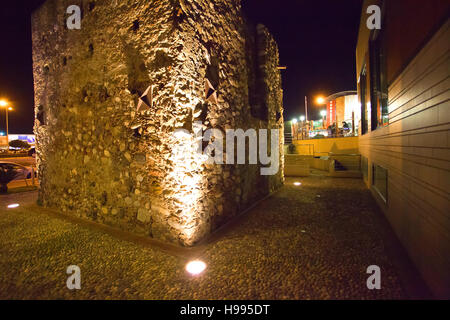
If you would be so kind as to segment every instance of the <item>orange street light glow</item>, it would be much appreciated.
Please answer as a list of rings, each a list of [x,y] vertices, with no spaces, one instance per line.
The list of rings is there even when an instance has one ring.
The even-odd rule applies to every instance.
[[[318,97],[316,101],[317,101],[318,104],[324,104],[325,102],[325,98],[321,97]]]
[[[0,107],[5,107],[9,104],[8,103],[7,101],[2,99],[1,101],[0,99]]]

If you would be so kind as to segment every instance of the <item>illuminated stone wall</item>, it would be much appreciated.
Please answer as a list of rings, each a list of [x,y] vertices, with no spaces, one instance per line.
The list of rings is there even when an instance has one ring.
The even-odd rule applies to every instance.
[[[283,184],[283,130],[281,77],[278,69],[278,51],[275,41],[263,26],[252,26],[244,20],[239,1],[176,0],[82,1],[49,0],[32,15],[37,153],[40,184],[39,201],[42,205],[165,241],[186,245],[192,245]],[[205,128],[229,129],[278,128],[280,133],[280,171],[274,176],[261,176],[260,165],[229,165],[207,164],[194,148],[178,150],[181,140],[191,141],[193,137],[173,134],[179,127],[193,132],[195,121],[201,121]],[[66,29],[66,7],[77,3],[82,9],[81,30]],[[147,111],[137,112],[138,99],[150,85],[153,89],[152,105]],[[204,85],[207,78],[217,91],[217,101],[206,99]]]

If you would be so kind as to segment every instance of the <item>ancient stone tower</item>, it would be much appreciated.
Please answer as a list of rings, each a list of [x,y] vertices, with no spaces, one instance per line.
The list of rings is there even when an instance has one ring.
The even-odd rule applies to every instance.
[[[192,245],[283,184],[283,129],[281,77],[279,72],[277,45],[265,27],[249,25],[243,18],[240,0],[69,0],[48,0],[32,16],[33,53],[38,170],[40,181],[39,202],[43,205],[123,229],[182,245]],[[196,150],[173,152],[180,139],[193,139],[173,133],[181,128],[194,132],[198,122],[202,123],[201,129],[214,128],[223,131],[227,129],[279,129],[279,171],[274,175],[263,176],[260,172],[261,164],[213,164],[205,162]],[[66,22],[69,16],[67,9],[71,4],[81,7],[81,29],[68,29]]]

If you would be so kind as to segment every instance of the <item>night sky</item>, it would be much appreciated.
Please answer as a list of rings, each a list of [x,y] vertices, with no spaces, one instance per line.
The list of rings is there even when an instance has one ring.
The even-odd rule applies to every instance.
[[[274,36],[279,46],[280,54],[280,65],[287,66],[287,70],[282,71],[283,79],[285,118],[287,120],[304,114],[304,95],[309,97],[309,118],[319,118],[319,107],[314,105],[313,98],[320,94],[325,96],[341,91],[356,89],[355,76],[355,52],[362,0],[243,0],[243,5],[247,16],[252,22],[265,24]],[[34,108],[31,48],[31,30],[30,13],[44,1],[40,0],[15,0],[7,2],[3,0],[0,6],[0,97],[8,99],[15,109],[9,116],[10,133],[32,133]],[[5,131],[4,110],[0,115],[0,131]]]
[[[308,96],[308,119],[320,119],[320,106],[315,105],[313,100],[318,95],[327,96],[341,91],[356,90],[356,67],[355,54],[362,4],[361,0],[244,0],[243,5],[248,18],[255,22],[264,24],[270,30],[278,44],[280,53],[280,65],[287,66],[287,70],[282,71],[283,80],[285,120],[304,115],[304,99]]]

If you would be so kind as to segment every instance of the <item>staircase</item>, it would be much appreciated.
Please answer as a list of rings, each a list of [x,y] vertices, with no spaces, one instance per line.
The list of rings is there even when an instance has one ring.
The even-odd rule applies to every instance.
[[[361,158],[359,154],[346,155],[342,154],[334,154],[330,153],[331,164],[330,169],[330,176],[339,177],[352,177],[359,178],[362,176],[361,169]]]
[[[287,145],[291,144],[293,142],[292,133],[288,132],[285,132],[284,135],[284,144]]]

